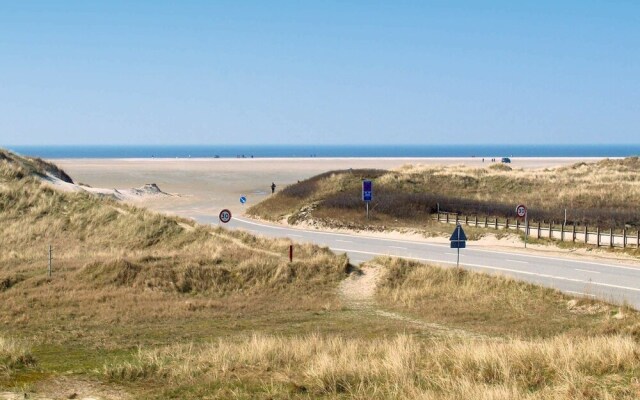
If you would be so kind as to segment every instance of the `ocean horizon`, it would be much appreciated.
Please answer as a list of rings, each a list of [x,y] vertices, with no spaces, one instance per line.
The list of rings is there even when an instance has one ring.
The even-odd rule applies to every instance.
[[[10,150],[22,155],[52,159],[63,158],[306,158],[310,157],[337,158],[351,157],[356,158],[373,158],[474,157],[625,157],[640,155],[640,144],[635,145],[361,145],[189,145],[119,146],[115,145],[97,146],[5,146]]]

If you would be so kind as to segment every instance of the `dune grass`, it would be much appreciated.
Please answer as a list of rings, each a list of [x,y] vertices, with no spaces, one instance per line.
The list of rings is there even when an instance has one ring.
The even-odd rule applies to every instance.
[[[16,370],[32,366],[36,363],[29,347],[22,342],[15,339],[0,336],[0,375],[11,376]]]
[[[620,160],[605,160],[594,163],[581,163],[566,167],[540,170],[512,169],[497,163],[486,168],[472,168],[461,166],[438,167],[415,165],[408,165],[392,171],[366,170],[348,170],[328,172],[293,185],[249,209],[249,213],[265,219],[280,220],[287,218],[291,224],[303,221],[334,227],[358,229],[375,229],[381,226],[399,228],[422,228],[430,222],[432,214],[438,210],[472,216],[507,217],[514,218],[514,206],[520,203],[528,205],[530,221],[563,221],[565,207],[568,211],[568,224],[622,228],[626,225],[636,230],[640,225],[637,209],[640,205],[640,162],[637,156]],[[371,204],[371,218],[366,221],[361,195],[361,182],[363,178],[374,179],[374,200]]]
[[[190,388],[184,398],[197,398],[200,388],[218,387],[217,397],[251,398],[268,398],[273,395],[294,398],[412,399],[417,398],[460,399],[560,399],[635,398],[639,388],[634,376],[640,371],[640,346],[630,338],[618,336],[576,339],[563,336],[532,341],[513,340],[499,341],[425,341],[406,335],[368,340],[314,334],[297,337],[255,335],[236,341],[225,340],[199,345],[179,345],[150,350],[140,350],[132,362],[106,364],[102,372],[107,378],[117,381],[163,381]],[[245,383],[240,388],[228,383],[236,380]]]
[[[564,294],[556,290],[513,279],[505,276],[474,272],[459,268],[447,268],[394,258],[380,257],[370,262],[374,265],[381,265],[384,271],[377,288],[376,295],[380,303],[423,319],[490,335],[505,335],[518,338],[546,338],[560,334],[579,336],[587,336],[603,334],[625,334],[640,339],[640,316],[638,312],[624,305],[618,306],[587,298],[578,298]]]
[[[264,398],[332,398],[389,399],[393,398],[582,399],[637,397],[639,319],[633,310],[588,300],[576,299],[545,289],[501,278],[383,258],[373,260],[384,271],[371,307],[422,321],[443,324],[475,334],[447,339],[424,328],[365,309],[352,308],[337,289],[353,268],[347,258],[310,244],[295,244],[296,261],[290,264],[286,254],[291,241],[259,238],[245,233],[198,225],[188,220],[160,215],[111,200],[80,193],[62,193],[47,187],[31,169],[34,164],[4,159],[0,164],[0,390],[27,386],[49,398],[65,398],[71,393],[48,392],[59,379],[96,381],[99,386],[125,388],[132,398]],[[331,175],[292,195],[308,199],[321,184],[336,188],[345,177]],[[53,277],[46,276],[48,244],[54,248]],[[381,171],[347,171],[357,179]]]

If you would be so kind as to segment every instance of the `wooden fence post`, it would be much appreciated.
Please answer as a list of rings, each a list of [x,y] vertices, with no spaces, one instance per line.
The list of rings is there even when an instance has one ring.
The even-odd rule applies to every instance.
[[[498,219],[496,216],[495,221],[495,228],[497,231],[498,227]]]
[[[517,218],[516,223],[516,230],[518,233],[520,229],[519,228],[519,221]]]
[[[564,242],[565,230],[565,226],[564,221],[561,225],[561,241]]]
[[[510,219],[506,218],[505,226],[505,230],[508,229],[509,229],[509,220]]]
[[[597,238],[597,247],[600,247],[600,230],[599,225],[596,230]]]
[[[640,248],[640,228],[637,232],[637,240],[636,244],[637,246],[635,247]]]
[[[449,213],[446,213],[446,223],[449,223]]]
[[[623,248],[626,248],[627,240],[627,235],[626,226],[623,230]]]
[[[576,224],[574,220],[572,231],[572,241],[575,242],[576,240]]]
[[[459,214],[456,213],[456,216],[455,221],[456,225],[458,224],[459,220]]]
[[[489,217],[485,216],[485,223],[484,221],[485,228],[488,228],[488,218]]]
[[[465,215],[465,225],[468,225],[468,216]]]
[[[553,222],[552,220],[549,224],[549,239],[552,239],[552,232]]]
[[[440,214],[441,213],[437,212],[437,221],[440,222]]]
[[[538,221],[537,230],[537,239],[540,239],[541,233],[541,225],[540,221]]]
[[[477,229],[478,225],[478,217],[476,214],[475,219],[475,226]]]
[[[614,247],[613,231],[611,227],[610,230],[610,247]]]
[[[588,225],[585,225],[584,235],[585,239],[584,243],[587,244],[588,244]]]

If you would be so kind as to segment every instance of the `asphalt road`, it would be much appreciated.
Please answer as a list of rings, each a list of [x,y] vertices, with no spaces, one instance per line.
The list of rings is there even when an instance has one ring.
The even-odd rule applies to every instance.
[[[587,261],[565,258],[523,254],[505,251],[494,251],[482,249],[473,249],[473,242],[467,242],[467,248],[460,250],[460,266],[471,270],[498,273],[541,285],[558,289],[564,292],[598,298],[618,303],[625,302],[640,310],[640,264]],[[396,240],[292,228],[267,224],[243,218],[234,217],[230,223],[221,225],[230,228],[240,228],[256,234],[272,237],[287,237],[295,241],[313,243],[328,247],[337,253],[346,253],[355,265],[381,255],[385,255],[432,263],[455,265],[457,257],[456,251],[443,244],[435,244],[406,240]],[[201,217],[196,219],[202,223],[220,224],[217,217]]]

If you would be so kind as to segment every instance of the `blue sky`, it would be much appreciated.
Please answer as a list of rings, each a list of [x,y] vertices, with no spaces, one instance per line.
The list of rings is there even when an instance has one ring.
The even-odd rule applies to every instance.
[[[640,1],[494,1],[385,1],[202,1],[164,2],[8,1],[0,0],[0,145],[53,144],[401,144],[640,143]]]

